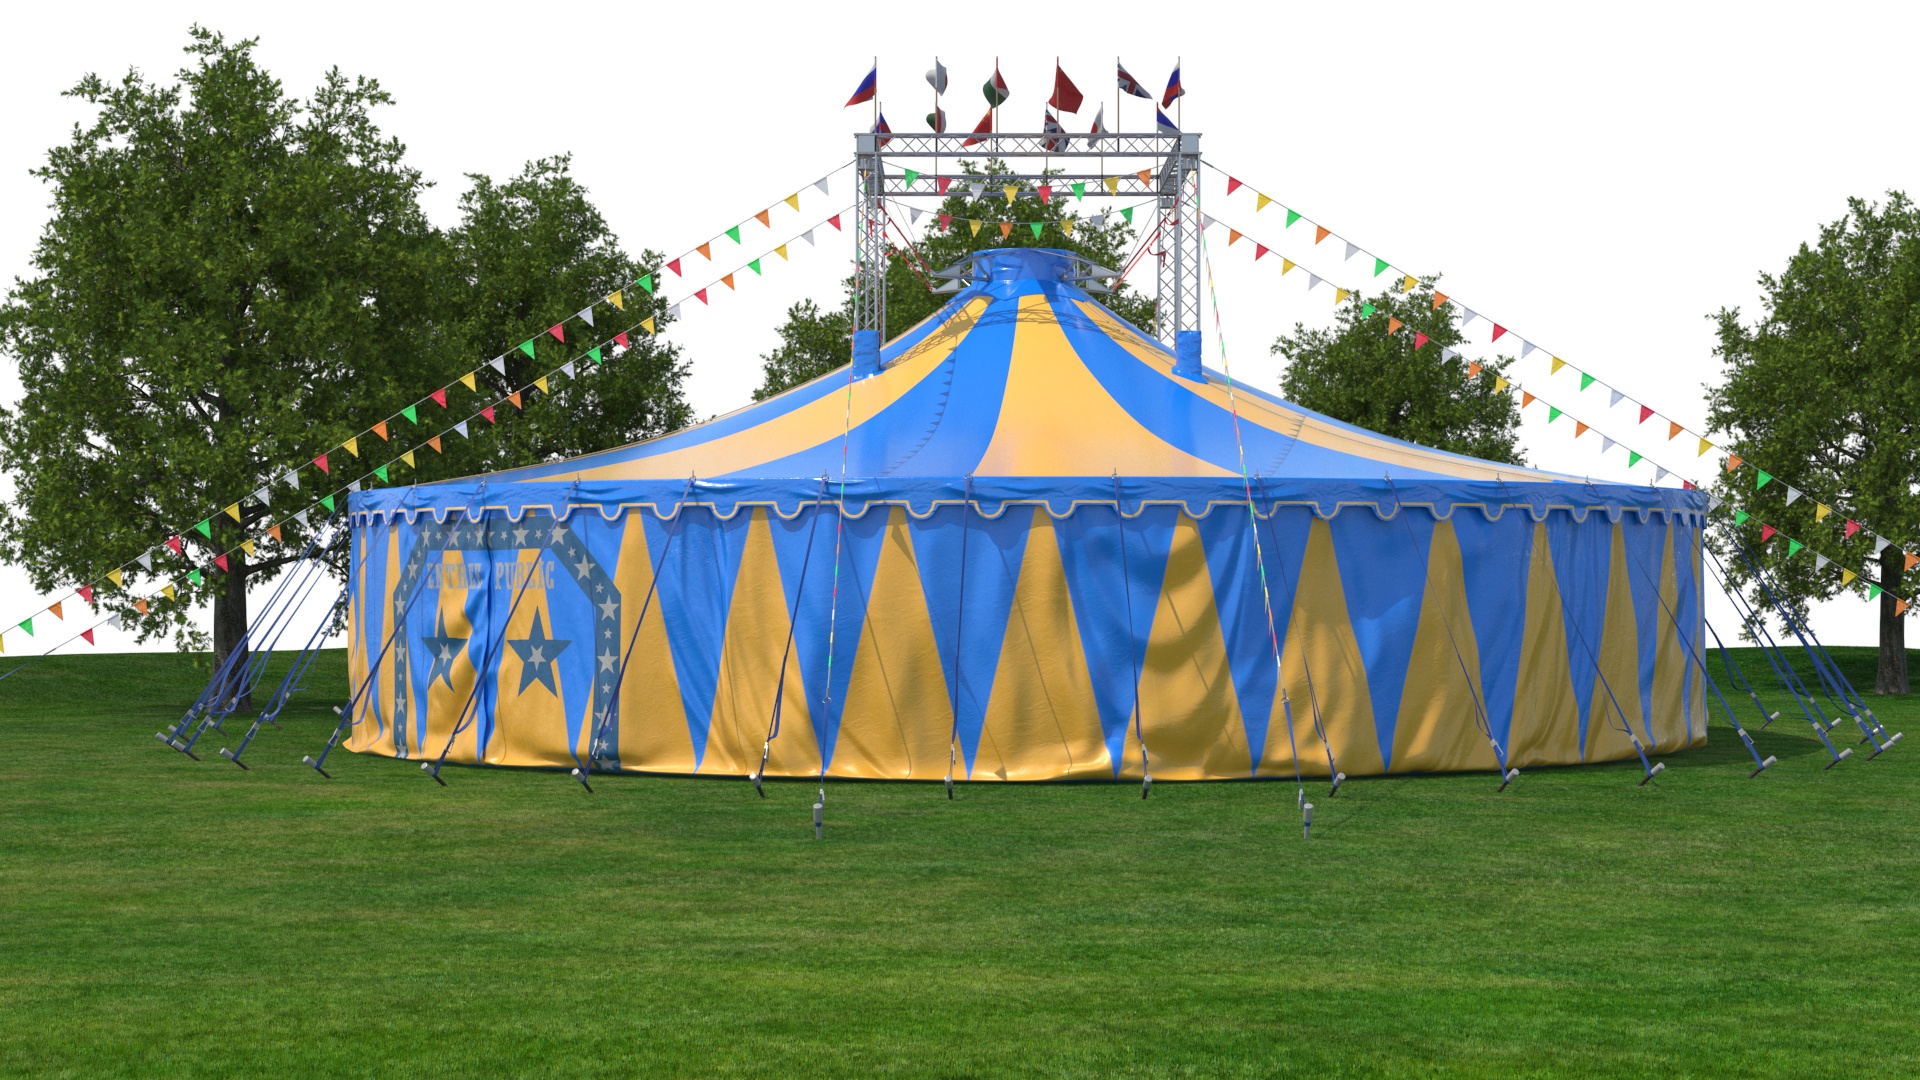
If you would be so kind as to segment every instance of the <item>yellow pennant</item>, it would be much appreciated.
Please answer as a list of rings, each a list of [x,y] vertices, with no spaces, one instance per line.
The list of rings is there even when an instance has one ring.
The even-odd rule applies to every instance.
[[[799,197],[797,192],[787,196],[784,200],[790,207],[796,211],[800,210],[799,203]]]
[[[1336,305],[1344,302],[1350,294],[1349,290],[1342,288],[1336,288]]]
[[[646,332],[650,334],[657,335],[657,331],[655,327],[655,318],[650,317],[642,321],[641,325]]]
[[[978,219],[968,219],[971,231],[971,235],[977,236],[982,226],[982,221]]]
[[[107,576],[113,583],[116,588],[123,588],[123,572],[117,568],[110,571]]]
[[[619,310],[624,310],[623,294],[623,290],[617,290],[607,296],[607,300],[615,306]]]
[[[1831,508],[1823,504],[1816,503],[1816,522],[1821,521],[1832,512]]]
[[[1566,365],[1565,361],[1557,357],[1552,357],[1551,368],[1550,374],[1556,374],[1560,369]]]
[[[1288,272],[1295,268],[1296,264],[1291,260],[1283,257],[1283,276]]]
[[[460,376],[460,381],[470,390],[477,390],[474,372],[471,371]]]
[[[1104,180],[1104,184],[1111,194],[1117,194],[1119,183],[1117,177],[1108,177]]]
[[[1699,438],[1699,448],[1696,456],[1703,456],[1709,450],[1714,447],[1706,438]]]
[[[534,385],[544,393],[550,393],[547,377],[542,375],[534,381]]]
[[[774,249],[775,253],[784,261],[788,260],[787,244],[781,244]]]
[[[1003,187],[1003,191],[1007,202],[1010,206],[1014,202],[1017,194],[1017,187],[1010,185]]]
[[[176,594],[175,586],[170,583],[163,585],[162,590],[163,594],[170,600],[175,598]]]
[[[357,437],[346,439],[343,443],[344,448],[352,455],[357,458],[358,456],[357,441]]]
[[[237,522],[241,522],[242,519],[239,504],[235,503],[226,508],[225,512]]]
[[[1502,392],[1510,385],[1509,381],[1502,377],[1496,376],[1495,388],[1496,392]]]
[[[1064,218],[1059,222],[1060,228],[1067,237],[1072,237],[1073,220]]]
[[[255,542],[251,539],[244,539],[241,546],[243,550],[248,556],[252,556],[255,552]]]
[[[1403,281],[1403,293],[1408,292],[1418,284],[1418,279],[1413,275],[1409,274],[1404,276]]]
[[[1262,210],[1273,201],[1270,197],[1263,193],[1257,194],[1256,207],[1256,212]]]
[[[1842,582],[1843,586],[1849,584],[1857,577],[1856,573],[1848,569],[1842,569]]]
[[[403,452],[401,456],[403,461],[410,467],[414,467],[414,453],[411,449]]]

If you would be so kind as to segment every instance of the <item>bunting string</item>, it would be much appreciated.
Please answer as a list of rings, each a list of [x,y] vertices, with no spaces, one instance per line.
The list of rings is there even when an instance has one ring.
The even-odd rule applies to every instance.
[[[1436,307],[1447,306],[1461,314],[1463,330],[1477,319],[1486,319],[1491,329],[1490,344],[1510,334],[1520,342],[1520,358],[1524,360],[1539,351],[1550,361],[1549,376],[1568,369],[1579,376],[1581,393],[1596,385],[1608,391],[1610,410],[1625,400],[1638,409],[1637,424],[1644,425],[1654,417],[1666,422],[1668,443],[1686,434],[1695,442],[1697,458],[1716,448],[1725,451],[1729,475],[1746,468],[1754,474],[1757,491],[1778,480],[1789,505],[1804,496],[1808,486],[1786,481],[1778,472],[1770,472],[1711,441],[1708,437],[1584,369],[1564,359],[1446,294],[1436,292]],[[1331,238],[1343,244],[1345,260],[1361,254],[1372,260],[1372,277],[1379,280],[1390,271],[1389,283],[1398,283],[1408,292],[1419,279],[1415,275],[1208,162],[1208,167],[1226,178],[1229,197],[1243,188],[1254,194],[1256,214],[1270,206],[1279,206],[1285,215],[1285,229],[1303,221],[1314,228],[1316,245]],[[1874,541],[1876,556],[1895,542],[1866,527],[1863,522],[1841,514],[1838,518],[1846,540],[1861,532]],[[1905,570],[1920,565],[1920,554],[1902,544]],[[1833,505],[1816,500],[1816,522],[1833,516]],[[1229,247],[1247,235],[1239,230],[1230,229]],[[1256,244],[1256,261],[1273,250],[1265,244]],[[1335,303],[1342,302],[1356,290],[1339,290]],[[1283,258],[1283,274],[1298,264]],[[1214,219],[1205,218],[1202,226],[1215,225]]]

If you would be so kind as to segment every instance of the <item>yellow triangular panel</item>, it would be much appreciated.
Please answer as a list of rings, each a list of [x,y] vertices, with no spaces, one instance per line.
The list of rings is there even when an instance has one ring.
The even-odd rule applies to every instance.
[[[1589,710],[1584,756],[1587,761],[1611,761],[1637,756],[1625,726],[1630,726],[1634,734],[1645,741],[1638,682],[1636,626],[1622,524],[1611,526],[1612,535],[1608,589],[1601,641],[1588,643],[1597,649],[1598,669]],[[1591,517],[1585,528],[1600,527]]]
[[[1530,567],[1528,573],[1524,631],[1508,750],[1508,765],[1520,767],[1544,764],[1571,764],[1580,761],[1578,705],[1573,695],[1562,607],[1544,522],[1535,524]]]
[[[952,717],[949,689],[922,590],[904,507],[892,507],[872,583],[843,580],[844,599],[864,598],[866,613],[829,769],[829,776],[939,780],[947,774]]]
[[[1673,617],[1678,614],[1676,577],[1672,549],[1672,526],[1670,522],[1664,532],[1658,571],[1650,565],[1645,571],[1658,572],[1659,605],[1654,614],[1657,624],[1651,716],[1653,743],[1649,749],[1668,753],[1691,743],[1688,716],[1683,706],[1684,676],[1692,661],[1681,641]]]
[[[654,555],[649,549],[642,512],[630,511],[626,516],[619,561],[613,576],[622,601],[620,642],[600,643],[596,655],[596,682],[618,678],[621,661],[618,654],[633,643],[619,687],[618,755],[623,769],[691,774],[697,763],[668,642],[661,598],[657,593],[646,603],[652,580]],[[605,702],[597,691],[594,704],[595,723]],[[637,637],[633,634],[644,605],[647,609]],[[600,654],[611,654],[610,665]]]
[[[1110,778],[1112,772],[1067,587],[1052,519],[1043,505],[1035,509],[981,736],[970,773],[973,780],[1009,779]]]
[[[797,653],[786,650],[790,617],[765,508],[754,508],[736,578],[719,668],[714,710],[699,772],[703,775],[746,776],[758,768],[778,686],[785,685],[779,734],[772,744],[767,776],[813,776],[819,772],[819,757]],[[786,658],[784,685],[781,678],[783,654]]]
[[[1352,776],[1384,773],[1367,684],[1351,628],[1328,523],[1315,517],[1298,574],[1298,586],[1283,645],[1282,668],[1284,698],[1290,701],[1294,745],[1298,747],[1300,773],[1313,776],[1328,776],[1328,742],[1332,747],[1335,768]],[[1285,702],[1276,702],[1259,771],[1261,775],[1293,775],[1294,767],[1286,734]],[[1328,737],[1324,743],[1316,732],[1314,702]]]
[[[1441,521],[1433,528],[1426,585],[1396,726],[1392,759],[1395,772],[1497,770],[1500,761],[1483,729],[1479,660],[1465,593],[1462,560],[1451,521]]]
[[[1250,751],[1234,688],[1202,539],[1195,521],[1182,510],[1175,526],[1164,581],[1149,631],[1146,661],[1141,673],[1139,717],[1155,777],[1167,779],[1241,778],[1251,775]],[[1129,725],[1122,775],[1140,776],[1140,745]]]

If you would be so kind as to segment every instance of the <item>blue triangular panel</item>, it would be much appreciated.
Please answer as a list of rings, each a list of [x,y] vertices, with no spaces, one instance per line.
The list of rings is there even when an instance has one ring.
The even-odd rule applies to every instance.
[[[823,767],[830,765],[847,689],[864,626],[870,589],[885,536],[889,515],[887,506],[874,507],[859,517],[840,520],[836,507],[828,505],[816,511],[811,505],[790,521],[770,514],[771,531],[789,612],[797,612],[793,621],[793,645],[804,683],[806,700]],[[836,576],[834,554],[836,545],[840,548],[839,571]]]
[[[1255,558],[1255,534],[1245,507],[1217,507],[1196,522],[1206,554],[1218,616],[1254,768],[1261,762],[1278,680],[1274,656],[1276,635],[1284,648],[1298,574],[1312,523],[1311,512],[1303,508],[1284,508],[1258,523],[1259,563]],[[1274,623],[1268,624],[1269,602]]]
[[[1395,728],[1422,605],[1434,519],[1425,509],[1402,507],[1391,522],[1360,509],[1350,509],[1328,522],[1352,631],[1364,667],[1382,761],[1390,771]]]
[[[965,774],[970,775],[994,681],[1032,520],[1032,511],[1017,506],[990,520],[974,510],[945,505],[923,520],[915,520],[910,530],[920,580],[951,701],[956,667],[959,675],[956,716]]]
[[[1638,677],[1644,738],[1653,742],[1651,723],[1654,700],[1653,687],[1659,639],[1671,620],[1666,606],[1658,592],[1664,561],[1666,525],[1663,519],[1655,516],[1643,524],[1637,515],[1626,514],[1621,524],[1626,552],[1626,567],[1632,592],[1636,631]]]
[[[1467,602],[1479,663],[1482,700],[1493,735],[1503,749],[1509,747],[1519,667],[1524,643],[1526,602],[1535,523],[1524,510],[1508,508],[1497,521],[1489,521],[1477,511],[1461,508],[1451,518],[1462,561]]]
[[[1585,523],[1577,523],[1565,510],[1552,510],[1547,517],[1548,538],[1560,597],[1573,692],[1579,711],[1580,747],[1586,747],[1590,707],[1598,674],[1597,653],[1604,631],[1610,572],[1611,525],[1602,513],[1592,512]]]
[[[704,759],[732,593],[753,511],[743,508],[730,519],[722,520],[706,507],[683,506],[679,513],[684,519],[668,544],[674,523],[646,515],[647,543],[659,566],[657,591],[649,617],[663,619],[697,765]]]

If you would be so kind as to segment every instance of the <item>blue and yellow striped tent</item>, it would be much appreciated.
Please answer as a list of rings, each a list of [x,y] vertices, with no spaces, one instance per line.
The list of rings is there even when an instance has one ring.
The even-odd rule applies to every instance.
[[[1224,376],[1181,362],[1084,292],[1067,253],[1023,249],[978,255],[970,283],[935,315],[885,347],[872,370],[843,371],[673,435],[580,458],[472,479],[353,496],[351,644],[355,686],[373,680],[348,745],[379,754],[451,761],[742,776],[756,770],[779,697],[768,775],[916,779],[956,778],[1025,780],[1139,778],[1144,758],[1157,779],[1288,776],[1462,770],[1617,759],[1704,743],[1706,714],[1695,668],[1702,618],[1700,492],[1591,482],[1443,453],[1359,430],[1242,386],[1236,394],[1255,511],[1251,516]]]

